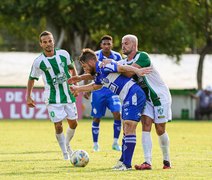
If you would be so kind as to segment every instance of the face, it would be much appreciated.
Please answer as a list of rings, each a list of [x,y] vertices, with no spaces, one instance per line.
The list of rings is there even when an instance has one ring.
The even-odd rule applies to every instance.
[[[132,52],[135,47],[132,41],[128,38],[124,38],[123,40],[122,38],[122,50],[123,54],[128,55]]]
[[[44,51],[45,52],[49,53],[50,52],[54,51],[54,39],[52,35],[45,35],[47,36],[42,36],[40,40],[40,45]]]
[[[90,61],[85,62],[87,63],[82,63],[81,61],[81,65],[85,72],[86,73],[93,75],[91,76],[95,75],[96,71],[95,73],[95,65],[94,61],[90,60]]]
[[[100,45],[101,49],[102,48],[103,53],[107,53],[105,54],[110,53],[111,50],[113,45],[111,40],[102,40],[102,41]]]

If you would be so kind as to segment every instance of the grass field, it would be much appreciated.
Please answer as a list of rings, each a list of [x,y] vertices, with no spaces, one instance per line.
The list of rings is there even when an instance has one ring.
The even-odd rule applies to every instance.
[[[43,179],[47,180],[52,179],[96,179],[100,180],[125,179],[183,179],[212,179],[212,122],[201,121],[197,122],[193,121],[174,121],[167,124],[167,129],[170,139],[170,145],[172,164],[173,168],[169,170],[162,170],[162,156],[159,148],[158,141],[154,128],[152,132],[153,142],[153,170],[149,171],[136,171],[136,170],[120,172],[112,171],[111,168],[116,162],[121,154],[111,149],[112,141],[112,121],[108,120],[102,120],[100,128],[100,135],[99,140],[101,152],[92,152],[91,125],[91,120],[80,120],[79,125],[72,143],[73,149],[84,149],[90,154],[90,162],[86,167],[82,168],[73,167],[70,162],[62,160],[62,155],[55,138],[53,126],[51,122],[42,120],[38,121],[4,120],[0,120],[0,179],[5,180],[12,179],[20,180],[25,179],[29,180],[34,179],[38,180]],[[143,154],[141,146],[141,126],[139,123],[137,130],[137,144],[133,160],[133,164],[143,162]],[[68,126],[64,121],[64,130]]]

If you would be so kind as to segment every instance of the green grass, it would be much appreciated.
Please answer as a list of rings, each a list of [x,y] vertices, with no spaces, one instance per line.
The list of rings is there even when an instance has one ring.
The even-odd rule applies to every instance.
[[[38,180],[43,179],[47,180],[52,179],[96,179],[100,180],[107,179],[169,179],[212,179],[212,122],[201,121],[197,122],[193,121],[174,121],[167,124],[167,130],[169,134],[170,140],[171,159],[173,168],[169,170],[162,170],[162,157],[154,127],[152,131],[153,145],[153,170],[149,171],[136,171],[136,170],[121,172],[115,172],[110,169],[116,162],[121,154],[111,149],[112,141],[112,121],[108,120],[102,120],[100,128],[100,135],[99,140],[101,152],[92,152],[91,120],[80,120],[75,136],[72,142],[73,149],[84,149],[90,154],[90,162],[85,168],[75,168],[67,161],[62,160],[62,155],[55,138],[53,125],[50,121],[37,120],[39,121],[3,120],[0,121],[0,179],[4,180],[11,179],[21,180],[25,179],[29,180],[34,179]],[[143,162],[143,154],[141,146],[141,123],[137,128],[137,144],[133,159],[133,165],[137,163]],[[64,120],[64,129],[67,129],[67,124]]]

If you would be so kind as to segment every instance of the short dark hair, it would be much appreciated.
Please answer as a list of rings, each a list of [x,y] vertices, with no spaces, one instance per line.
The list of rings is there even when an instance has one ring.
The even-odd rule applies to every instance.
[[[94,51],[89,48],[84,48],[84,50],[83,48],[79,57],[79,61],[82,63],[84,63],[90,60],[94,60],[97,61],[97,57]]]
[[[52,35],[52,36],[54,35],[50,32],[48,31],[44,31],[39,35],[39,39],[41,43],[41,37],[43,36]]]
[[[112,36],[108,35],[105,35],[101,37],[100,43],[102,43],[103,40],[109,40],[113,41],[113,40]]]

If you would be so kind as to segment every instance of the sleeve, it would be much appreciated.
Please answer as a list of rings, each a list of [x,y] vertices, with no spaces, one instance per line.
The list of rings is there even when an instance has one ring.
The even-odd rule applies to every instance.
[[[41,69],[38,67],[38,62],[34,61],[33,65],[32,65],[29,77],[30,81],[31,80],[35,79],[38,80],[42,73]]]
[[[138,59],[135,61],[135,63],[142,67],[149,67],[151,65],[151,61],[149,55],[145,52],[141,52],[137,55],[139,55]]]
[[[108,64],[104,67],[101,68],[101,71],[105,73],[114,73],[118,72],[117,63],[112,61],[112,62]]]

